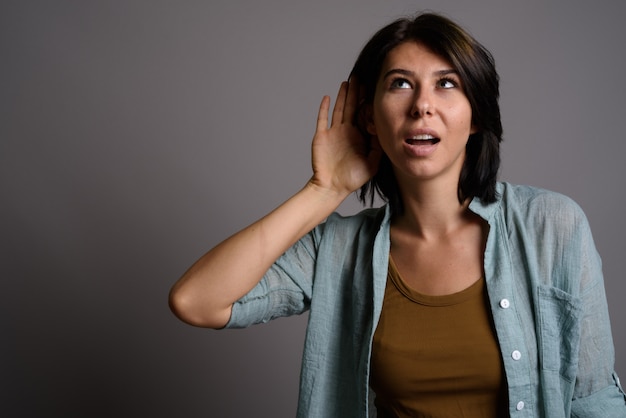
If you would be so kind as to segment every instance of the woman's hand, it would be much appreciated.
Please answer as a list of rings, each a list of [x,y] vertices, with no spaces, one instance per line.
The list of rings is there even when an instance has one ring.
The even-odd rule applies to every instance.
[[[319,111],[316,131],[312,145],[312,156],[313,176],[308,183],[326,191],[346,195],[355,191],[368,181],[376,172],[382,152],[376,138],[372,138],[370,145],[354,123],[359,96],[359,85],[354,79],[341,84],[333,111],[330,126],[328,124],[328,117],[330,105],[330,97],[326,96],[322,100]]]

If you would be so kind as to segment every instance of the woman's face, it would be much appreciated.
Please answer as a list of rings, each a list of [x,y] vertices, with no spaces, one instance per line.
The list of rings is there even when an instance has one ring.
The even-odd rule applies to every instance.
[[[377,137],[382,148],[392,163],[396,177],[401,185],[407,181],[444,178],[457,184],[464,161],[466,144],[471,133],[475,132],[473,127],[471,106],[463,91],[460,77],[449,62],[418,42],[404,42],[390,51],[382,65],[367,126],[368,132]]]

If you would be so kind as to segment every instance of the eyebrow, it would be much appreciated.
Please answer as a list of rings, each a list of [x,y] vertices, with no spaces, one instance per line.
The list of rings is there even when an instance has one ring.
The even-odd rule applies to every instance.
[[[413,76],[416,74],[412,71],[408,70],[399,68],[395,68],[388,71],[383,75],[383,80],[395,74],[398,74],[408,76]],[[433,75],[437,77],[445,76],[451,74],[459,74],[455,69],[449,68],[451,69],[446,69],[440,70],[433,72]]]

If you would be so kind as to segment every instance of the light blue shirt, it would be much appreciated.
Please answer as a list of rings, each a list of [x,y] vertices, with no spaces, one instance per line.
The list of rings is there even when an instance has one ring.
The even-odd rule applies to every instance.
[[[469,208],[489,223],[489,230],[484,259],[484,268],[491,309],[508,385],[510,417],[569,417],[626,418],[626,397],[614,372],[614,350],[600,262],[585,215],[576,203],[562,195],[535,188],[499,183],[499,201],[486,205],[475,198]],[[244,327],[276,318],[310,311],[302,362],[298,417],[339,418],[376,416],[369,385],[370,357],[373,336],[381,311],[388,270],[390,215],[388,207],[368,210],[346,218],[335,214],[300,240],[275,263],[256,287],[234,305],[228,328]]]

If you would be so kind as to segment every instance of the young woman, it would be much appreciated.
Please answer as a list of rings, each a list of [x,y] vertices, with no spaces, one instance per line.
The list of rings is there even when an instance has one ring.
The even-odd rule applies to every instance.
[[[329,124],[329,97],[322,99],[312,149],[314,174],[304,188],[270,214],[219,244],[195,263],[173,287],[169,301],[175,314],[184,321],[203,328],[242,327],[310,310],[303,358],[298,417],[428,417],[432,416],[521,417],[626,417],[626,400],[613,369],[614,353],[600,263],[584,214],[572,200],[552,192],[496,182],[502,131],[498,103],[498,78],[491,54],[456,24],[436,14],[421,14],[413,19],[401,19],[380,30],[362,50],[348,82],[341,85]],[[346,218],[332,213],[346,197],[357,190],[364,201],[378,193],[389,203]]]

